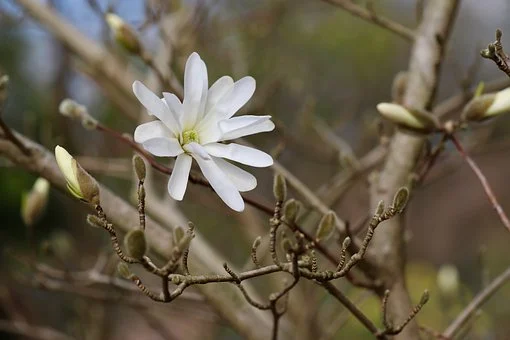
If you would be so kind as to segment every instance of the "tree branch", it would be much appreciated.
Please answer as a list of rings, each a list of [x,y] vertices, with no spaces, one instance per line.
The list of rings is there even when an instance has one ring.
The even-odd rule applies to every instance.
[[[415,32],[399,23],[393,21],[387,18],[377,15],[372,8],[364,8],[356,4],[350,0],[322,0],[333,5],[337,6],[354,15],[366,21],[370,22],[398,35],[403,38],[410,41],[414,40],[415,36]]]
[[[430,0],[427,4],[421,24],[418,30],[410,61],[407,86],[403,100],[404,106],[416,109],[430,109],[437,88],[439,72],[447,41],[459,2],[458,0]],[[389,298],[387,308],[389,321],[395,323],[407,318],[407,312],[413,308],[405,283],[404,275],[406,254],[405,256],[404,226],[401,219],[393,219],[386,222],[374,236],[372,246],[368,251],[367,260],[361,268],[365,270],[368,276],[380,279],[383,284],[383,289],[376,292],[382,297],[385,290],[389,289],[392,293]],[[381,200],[388,202],[399,187],[407,185],[409,177],[414,170],[418,156],[422,150],[424,138],[398,132],[391,141],[389,153],[385,165],[378,176],[374,176],[371,186],[371,204],[373,212]],[[418,326],[414,320],[395,338],[410,340],[420,338]]]

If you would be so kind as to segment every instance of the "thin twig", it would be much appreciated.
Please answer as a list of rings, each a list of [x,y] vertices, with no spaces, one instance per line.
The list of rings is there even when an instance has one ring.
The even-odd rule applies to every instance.
[[[502,32],[499,28],[496,31],[496,40],[492,43],[488,45],[486,49],[482,50],[480,53],[483,58],[490,59],[494,61],[500,70],[504,72],[508,76],[510,77],[510,67],[508,63],[510,59],[506,53],[504,52],[501,40],[502,36]]]
[[[488,181],[482,171],[474,161],[467,153],[455,135],[452,134],[448,136],[453,143],[460,154],[468,164],[476,175],[481,183],[486,194],[493,207],[496,211],[501,221],[506,228],[510,231],[510,222],[505,212],[498,201]]]
[[[428,174],[430,170],[435,164],[439,156],[442,152],[444,150],[444,146],[448,136],[444,135],[436,147],[431,151],[424,165],[421,169],[417,176],[417,181],[418,183],[422,183]]]
[[[414,31],[406,27],[399,23],[393,21],[389,19],[378,15],[374,12],[372,8],[369,9],[361,7],[350,0],[322,0],[333,5],[337,6],[354,15],[362,19],[375,24],[389,31],[394,33],[407,40],[413,41],[415,39],[415,35]]]
[[[509,267],[491,282],[487,287],[477,294],[474,298],[466,307],[457,317],[447,328],[442,335],[447,338],[452,339],[468,321],[471,317],[479,308],[483,304],[500,288],[510,279],[510,267]]]
[[[324,288],[344,306],[361,322],[361,324],[365,326],[373,335],[377,336],[379,334],[379,330],[372,321],[368,319],[364,313],[360,310],[339,290],[330,282],[324,282],[320,283]],[[381,339],[385,339],[384,335]]]

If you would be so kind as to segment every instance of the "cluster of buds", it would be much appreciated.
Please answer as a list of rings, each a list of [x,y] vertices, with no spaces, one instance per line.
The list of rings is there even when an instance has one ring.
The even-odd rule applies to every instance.
[[[65,149],[60,146],[56,146],[55,153],[56,160],[59,167],[66,180],[68,190],[76,197],[84,201],[93,205],[99,205],[100,202],[99,187],[95,179],[87,172],[80,165]]]

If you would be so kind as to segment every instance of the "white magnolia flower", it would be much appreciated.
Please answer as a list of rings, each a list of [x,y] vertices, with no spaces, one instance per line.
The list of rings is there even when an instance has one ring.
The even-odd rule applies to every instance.
[[[168,190],[171,197],[181,201],[186,190],[192,159],[196,160],[202,172],[220,198],[233,210],[240,211],[244,210],[244,202],[239,192],[249,191],[256,187],[257,181],[253,175],[229,162],[224,159],[256,167],[266,167],[274,164],[271,156],[259,150],[234,143],[227,144],[223,143],[228,140],[254,134],[273,130],[275,126],[268,116],[258,116],[248,115],[237,117],[232,117],[252,96],[255,90],[255,80],[251,77],[245,77],[235,82],[228,76],[220,77],[208,90],[208,78],[206,66],[197,53],[192,53],[186,63],[184,78],[184,99],[182,103],[174,94],[164,92],[162,100],[140,82],[136,80],[133,85],[134,94],[151,115],[157,116],[158,120],[143,124],[137,127],[134,134],[135,141],[142,144],[144,148],[155,156],[166,157],[177,157],[172,174],[168,183]]]

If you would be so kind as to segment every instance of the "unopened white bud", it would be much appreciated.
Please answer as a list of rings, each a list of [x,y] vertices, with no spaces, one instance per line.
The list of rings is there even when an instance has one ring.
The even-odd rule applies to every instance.
[[[377,105],[377,109],[382,116],[401,127],[412,131],[424,133],[430,133],[438,130],[439,124],[436,118],[427,112],[416,110],[411,110],[397,104],[391,103],[381,103]]]
[[[24,222],[27,226],[33,225],[42,215],[45,210],[48,200],[50,184],[46,179],[42,178],[38,178],[35,183],[30,192],[25,195],[22,200],[21,207],[21,215]]]
[[[75,159],[63,148],[57,145],[55,149],[55,155],[57,163],[66,180],[68,190],[76,197],[95,205],[99,203],[99,188],[97,183],[93,177],[85,171]]]
[[[105,18],[108,25],[113,34],[115,40],[129,52],[135,54],[140,54],[142,49],[138,36],[134,29],[124,22],[121,17],[115,14],[108,13]]]
[[[482,121],[486,119],[491,118],[504,113],[510,112],[510,87],[494,94],[489,94],[481,95],[472,99],[466,106],[462,114],[462,119],[470,121]]]

